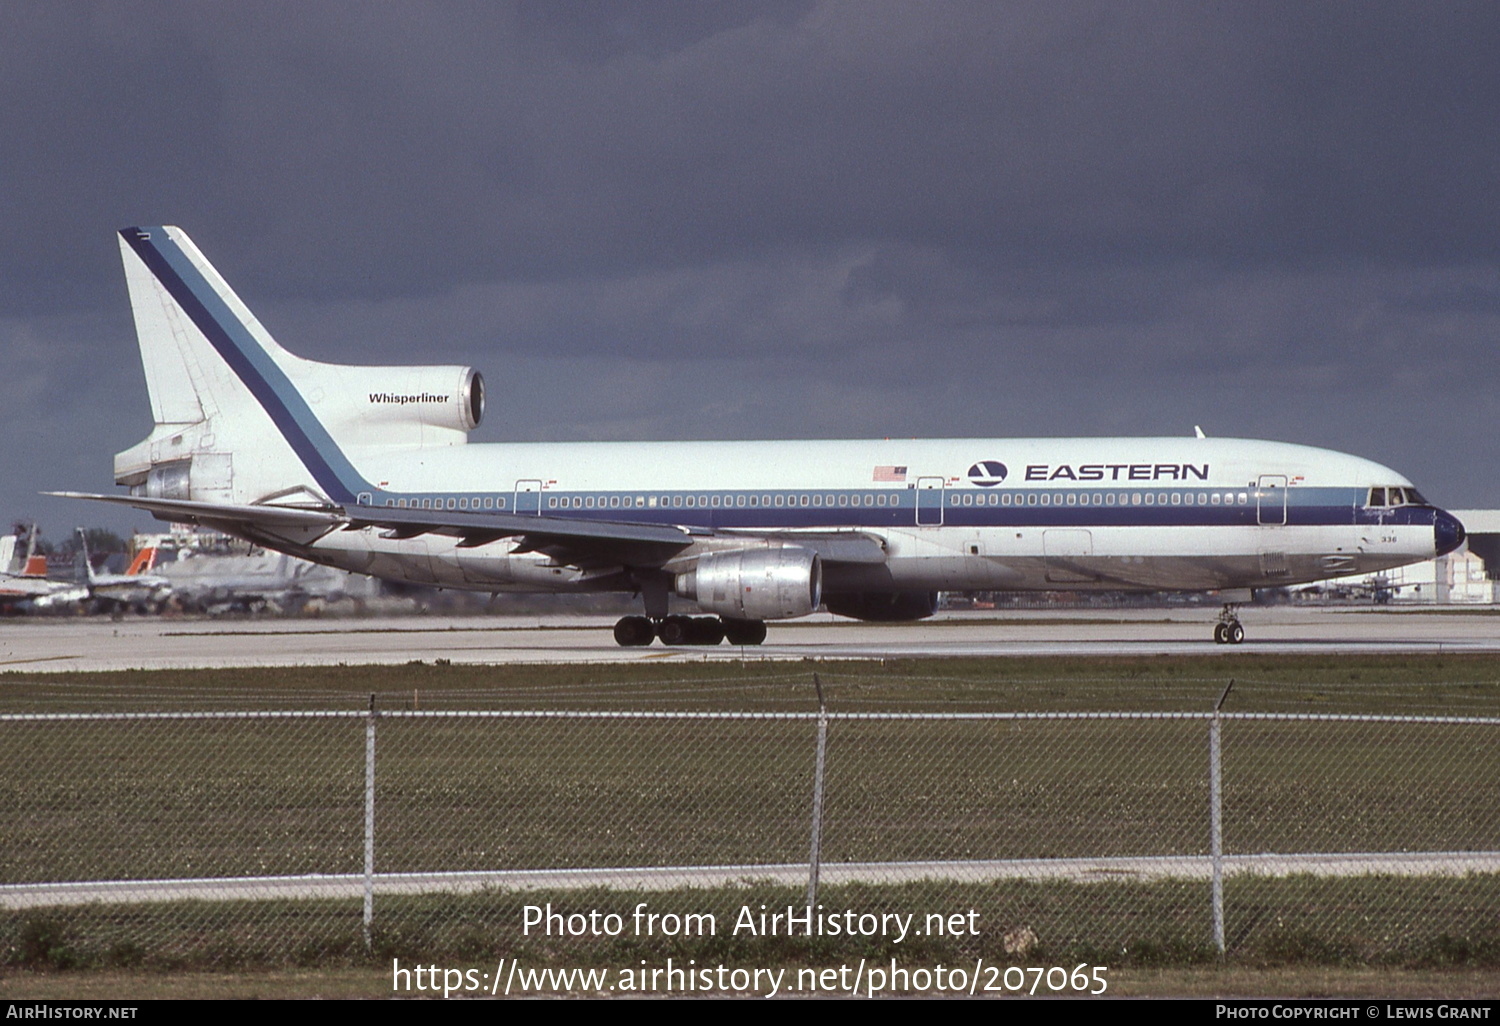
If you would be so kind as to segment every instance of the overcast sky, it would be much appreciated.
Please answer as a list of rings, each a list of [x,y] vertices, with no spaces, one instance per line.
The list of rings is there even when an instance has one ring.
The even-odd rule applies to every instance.
[[[113,231],[129,224],[181,225],[283,344],[300,355],[342,363],[471,363],[487,375],[491,408],[475,440],[1192,434],[1270,438],[1331,447],[1390,464],[1447,507],[1500,507],[1500,5],[1489,3],[702,2],[244,3],[0,2],[0,207],[10,231],[0,254],[0,518],[36,517],[55,541],[78,523],[149,527],[149,517],[37,497],[40,489],[112,490],[111,456],[149,432],[149,410]]]

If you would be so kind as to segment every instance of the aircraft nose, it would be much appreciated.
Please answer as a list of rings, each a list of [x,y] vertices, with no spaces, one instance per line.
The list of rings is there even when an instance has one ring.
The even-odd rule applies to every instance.
[[[1434,537],[1435,555],[1441,556],[1453,551],[1463,543],[1466,537],[1465,529],[1458,519],[1445,511],[1436,510],[1434,514]]]

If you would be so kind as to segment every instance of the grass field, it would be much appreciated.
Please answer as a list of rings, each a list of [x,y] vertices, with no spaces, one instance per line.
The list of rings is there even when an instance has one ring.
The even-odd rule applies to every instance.
[[[1212,659],[942,660],[873,664],[557,667],[401,666],[0,677],[0,712],[324,709],[435,711],[439,709],[814,712],[818,679],[832,712],[1207,712],[1234,679],[1225,711],[1471,717],[1500,715],[1500,657],[1289,658],[1216,656]],[[607,866],[792,863],[807,860],[815,724],[810,719],[686,720],[424,719],[390,716],[377,721],[377,870],[382,872]],[[357,872],[363,867],[364,717],[294,719],[0,722],[0,882]],[[1206,853],[1208,846],[1208,732],[1204,720],[833,721],[829,733],[823,857],[827,862]],[[276,970],[303,965],[356,973],[383,957],[484,962],[505,957],[581,966],[693,952],[705,959],[811,964],[881,953],[848,941],[714,942],[530,944],[518,935],[520,904],[630,909],[638,892],[380,898],[372,949],[365,950],[358,902],[262,901],[89,907],[0,912],[0,961],[37,981],[36,970]],[[1500,851],[1500,739],[1493,725],[1228,720],[1222,729],[1226,852]],[[1500,968],[1500,877],[1229,879],[1225,899],[1229,963],[1257,973],[1267,966],[1398,967],[1454,973]],[[825,889],[822,900],[853,908],[979,911],[984,935],[881,951],[920,961],[1004,957],[1004,934],[1024,927],[1038,938],[1026,958],[1099,962],[1137,970],[1214,964],[1206,882],[874,885]],[[646,896],[695,911],[738,908],[749,891],[722,887]],[[779,891],[755,903],[801,900]]]

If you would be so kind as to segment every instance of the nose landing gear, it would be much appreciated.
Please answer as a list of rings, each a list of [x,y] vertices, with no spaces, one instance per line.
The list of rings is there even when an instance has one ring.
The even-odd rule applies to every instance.
[[[1237,616],[1237,606],[1232,604],[1225,604],[1220,614],[1219,619],[1214,628],[1214,641],[1219,644],[1239,644],[1243,642],[1244,636],[1244,630]]]

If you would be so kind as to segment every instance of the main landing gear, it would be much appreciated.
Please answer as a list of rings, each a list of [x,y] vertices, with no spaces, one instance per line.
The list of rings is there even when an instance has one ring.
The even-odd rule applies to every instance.
[[[1236,615],[1237,606],[1230,604],[1225,604],[1220,614],[1219,619],[1214,628],[1214,641],[1219,644],[1241,644],[1244,638],[1244,630]]]
[[[648,646],[659,636],[665,645],[674,646],[696,645],[715,646],[726,640],[732,645],[751,646],[762,644],[766,636],[766,624],[762,621],[742,620],[714,617],[694,617],[674,615],[654,620],[646,616],[635,615],[621,618],[614,627],[614,637],[618,644],[625,647]]]

